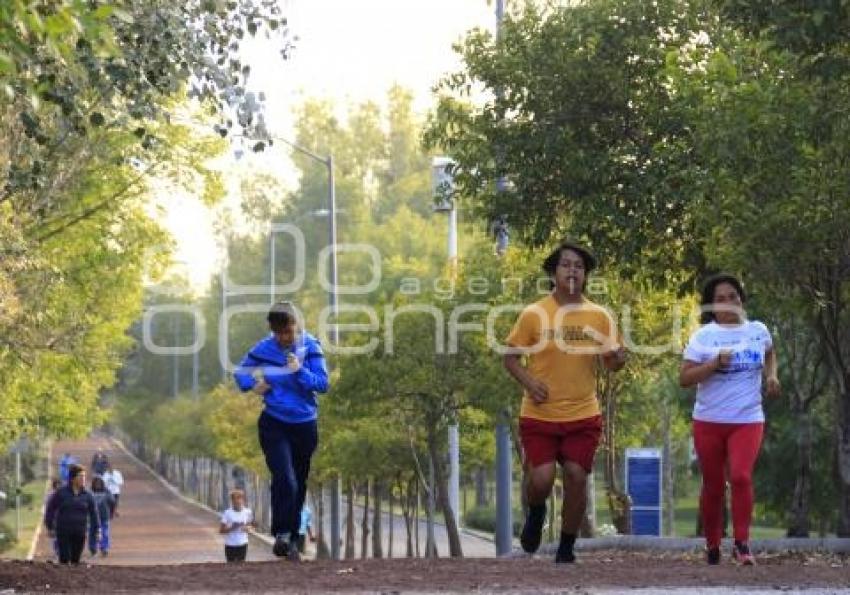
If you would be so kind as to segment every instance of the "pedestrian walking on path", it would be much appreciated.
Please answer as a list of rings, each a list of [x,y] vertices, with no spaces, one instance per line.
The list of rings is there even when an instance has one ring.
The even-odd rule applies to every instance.
[[[93,527],[96,535],[99,528],[99,520],[93,495],[85,489],[86,475],[83,467],[73,464],[68,467],[69,480],[67,484],[57,490],[50,499],[46,508],[44,522],[50,536],[56,537],[60,564],[78,564],[84,547],[89,526]]]
[[[69,478],[69,469],[70,465],[79,463],[78,459],[66,451],[59,460],[58,467],[59,478],[63,484],[68,482]]]
[[[90,467],[93,475],[102,476],[106,471],[109,464],[109,460],[108,457],[102,449],[99,449],[93,454]]]
[[[301,510],[304,504],[311,459],[318,442],[318,409],[317,394],[326,392],[329,387],[325,358],[319,341],[301,327],[298,312],[291,302],[280,302],[272,306],[267,317],[271,333],[251,348],[234,374],[235,381],[242,391],[250,391],[263,397],[265,407],[258,420],[259,441],[271,474],[271,533],[275,539],[273,550],[275,555],[297,561],[300,557],[297,545]]]
[[[219,532],[225,536],[225,558],[228,563],[237,563],[246,561],[249,538],[246,529],[255,526],[252,510],[244,506],[245,496],[241,489],[235,489],[230,492],[231,506],[222,513],[220,523]]]
[[[124,479],[121,471],[113,467],[112,463],[108,463],[103,478],[107,488],[113,498],[110,501],[110,519],[119,516],[118,507],[122,489],[124,484]]]
[[[752,473],[761,445],[765,418],[762,406],[763,377],[767,397],[777,397],[782,393],[777,373],[777,359],[771,335],[764,323],[748,320],[744,308],[746,295],[740,280],[730,275],[718,275],[708,280],[704,286],[701,300],[703,326],[692,335],[685,350],[680,372],[681,387],[698,386],[693,414],[693,432],[694,444],[702,474],[700,509],[706,541],[707,562],[718,565],[721,557],[720,548],[723,525],[723,508],[727,472],[731,486],[734,546],[732,552],[734,559],[745,565],[753,565],[755,561],[748,544],[754,497]]]
[[[575,243],[563,242],[544,260],[543,269],[551,279],[552,292],[545,298],[525,308],[519,316],[507,340],[510,349],[503,358],[505,367],[524,389],[519,424],[520,437],[529,479],[526,486],[528,510],[520,541],[525,552],[532,553],[539,549],[546,512],[546,503],[554,483],[557,463],[562,466],[564,491],[560,542],[555,562],[575,562],[574,545],[586,507],[586,484],[602,432],[602,422],[596,390],[597,360],[612,372],[621,369],[625,363],[626,354],[619,341],[616,324],[609,312],[583,296],[588,275],[596,266],[595,257],[585,248]]]
[[[99,537],[98,539],[97,528],[94,524],[90,524],[89,528],[88,547],[92,556],[96,555],[98,550],[104,558],[108,555],[110,547],[110,514],[112,497],[106,486],[102,477],[96,476],[91,479],[91,489],[98,515],[99,523]]]

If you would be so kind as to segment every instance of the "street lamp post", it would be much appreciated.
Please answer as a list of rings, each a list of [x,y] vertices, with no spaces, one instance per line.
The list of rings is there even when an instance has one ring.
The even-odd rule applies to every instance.
[[[442,199],[434,206],[435,210],[446,212],[448,216],[448,247],[447,251],[451,276],[454,281],[457,273],[458,253],[457,209],[453,194],[454,187],[452,174],[448,169],[455,163],[452,159],[445,157],[435,157],[432,161],[432,177],[434,188],[434,194]],[[448,493],[450,506],[454,514],[457,525],[460,526],[460,460],[459,427],[456,420],[448,426],[449,472]]]
[[[501,415],[496,428],[496,517],[497,521],[495,541],[497,555],[505,555],[511,552],[513,547],[511,498],[512,492],[512,457],[511,438],[509,426],[509,416],[506,409]],[[504,14],[504,6],[505,0],[496,0],[497,39],[498,39]],[[503,192],[505,188],[505,180],[501,176],[497,181],[497,191]]]

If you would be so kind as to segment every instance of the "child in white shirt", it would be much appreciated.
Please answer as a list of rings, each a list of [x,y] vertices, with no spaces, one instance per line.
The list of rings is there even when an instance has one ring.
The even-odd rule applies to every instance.
[[[245,496],[243,490],[235,489],[230,492],[231,507],[224,511],[221,517],[219,532],[225,535],[225,557],[227,562],[244,562],[247,556],[248,538],[247,528],[254,526],[253,514],[250,508],[244,507]]]

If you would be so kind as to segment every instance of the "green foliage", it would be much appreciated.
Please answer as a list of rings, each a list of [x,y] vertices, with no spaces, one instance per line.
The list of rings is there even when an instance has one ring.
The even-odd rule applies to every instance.
[[[10,549],[16,545],[15,531],[11,526],[5,523],[0,523],[0,552],[4,552]]]
[[[262,408],[262,400],[252,393],[242,394],[229,386],[217,386],[203,401],[204,411],[199,423],[203,424],[213,446],[212,450],[202,454],[212,454],[224,460],[233,461],[259,475],[264,476],[268,473],[257,438],[257,419]]]
[[[665,66],[670,55],[702,43],[701,25],[708,17],[689,3],[667,0],[650,3],[619,0],[600,0],[542,13],[531,3],[503,23],[498,41],[489,32],[473,31],[458,48],[466,68],[443,79],[438,87],[439,103],[424,137],[429,146],[442,146],[458,163],[456,178],[461,194],[472,198],[479,211],[491,220],[505,213],[514,231],[534,245],[544,245],[566,232],[587,240],[605,260],[615,260],[623,276],[648,271],[659,274],[671,267],[699,263],[699,245],[692,242],[691,188],[702,175],[694,169],[689,154],[687,121],[670,90]],[[471,104],[472,90],[487,90],[487,101]],[[508,186],[501,192],[494,180],[505,178]]]
[[[156,444],[167,452],[188,457],[206,455],[212,450],[215,438],[205,421],[205,417],[209,408],[209,399],[196,399],[185,395],[176,399],[163,402],[155,409],[152,417],[149,421],[151,428],[150,439],[152,444]]]
[[[495,534],[497,520],[495,507],[491,506],[480,506],[468,510],[464,516],[464,522],[469,528],[489,533]],[[519,537],[522,532],[522,528],[524,520],[524,516],[521,509],[514,509],[512,513],[513,526],[512,531],[514,537]]]

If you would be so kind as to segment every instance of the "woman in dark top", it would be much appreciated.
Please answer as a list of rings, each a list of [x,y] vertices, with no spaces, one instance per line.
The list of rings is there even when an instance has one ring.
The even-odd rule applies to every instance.
[[[91,493],[85,489],[86,477],[84,468],[78,465],[70,465],[68,483],[57,490],[50,499],[46,508],[44,521],[50,536],[56,538],[60,564],[78,564],[85,545],[88,524],[95,528],[95,536],[99,531],[100,525],[95,501]]]

